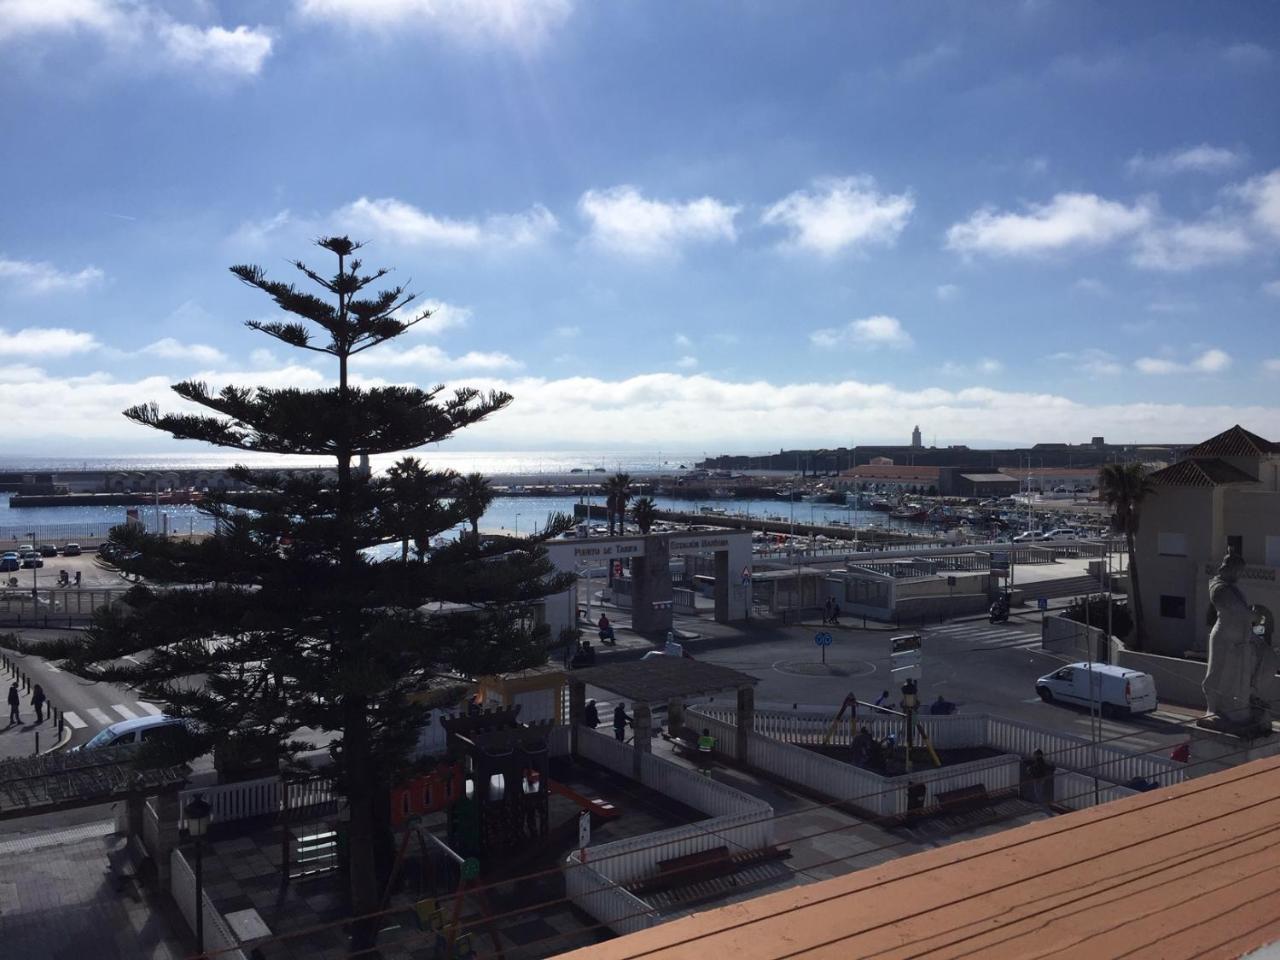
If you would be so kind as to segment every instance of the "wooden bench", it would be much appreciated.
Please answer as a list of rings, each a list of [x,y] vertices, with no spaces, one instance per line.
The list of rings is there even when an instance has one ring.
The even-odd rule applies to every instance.
[[[658,874],[628,887],[638,895],[661,891],[718,877],[734,871],[735,867],[727,844],[689,855],[658,861]]]
[[[952,790],[940,792],[935,795],[939,806],[945,811],[949,812],[959,809],[986,805],[989,799],[987,788],[980,783]]]

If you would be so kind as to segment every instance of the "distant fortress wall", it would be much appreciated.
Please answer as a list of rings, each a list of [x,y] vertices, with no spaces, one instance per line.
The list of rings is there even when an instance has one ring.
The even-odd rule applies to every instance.
[[[0,491],[38,493],[104,493],[227,490],[247,489],[247,485],[231,477],[225,470],[212,469],[149,470],[119,471],[88,470],[13,472],[0,472]],[[294,476],[331,475],[335,471],[319,468],[301,468],[292,470],[272,471]]]

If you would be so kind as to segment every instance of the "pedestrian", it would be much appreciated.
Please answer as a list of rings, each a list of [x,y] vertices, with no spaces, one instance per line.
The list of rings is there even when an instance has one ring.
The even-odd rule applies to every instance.
[[[1186,763],[1190,761],[1191,747],[1190,742],[1184,742],[1176,747],[1170,754],[1170,758],[1176,762]]]
[[[705,775],[710,775],[711,760],[716,740],[710,733],[709,729],[704,728],[697,742],[699,758],[699,772]]]
[[[833,602],[830,620],[831,625],[839,625],[839,618],[841,610],[838,602]]]
[[[1050,774],[1050,768],[1041,749],[1035,749],[1028,772],[1031,780],[1034,800],[1038,803],[1045,803],[1047,796],[1047,781]]]
[[[583,724],[589,728],[594,729],[598,727],[600,721],[598,709],[595,699],[591,699],[586,702],[584,710]]]
[[[76,587],[79,588],[81,585],[82,575],[81,571],[77,570],[75,574],[74,582]]]
[[[31,702],[35,711],[37,724],[43,723],[44,718],[43,713],[44,705],[47,699],[41,685],[37,683],[34,687],[32,694]]]
[[[625,738],[625,729],[628,724],[635,726],[632,719],[626,712],[625,705],[619,702],[614,711],[613,718],[613,725],[616,739],[620,742],[623,742]]]
[[[956,705],[946,700],[943,695],[939,694],[937,700],[930,706],[930,715],[949,715],[955,711]]]
[[[613,643],[615,639],[614,631],[606,615],[602,612],[597,625],[599,638],[602,643]]]
[[[824,607],[823,624],[825,625],[831,622],[832,617],[833,601],[832,597],[827,597]]]
[[[883,690],[881,694],[874,703],[874,707],[877,712],[884,713],[890,712],[891,700],[888,690]]]
[[[19,712],[20,702],[20,696],[17,683],[13,681],[9,690],[7,699],[10,709],[9,725],[13,725],[21,723]]]

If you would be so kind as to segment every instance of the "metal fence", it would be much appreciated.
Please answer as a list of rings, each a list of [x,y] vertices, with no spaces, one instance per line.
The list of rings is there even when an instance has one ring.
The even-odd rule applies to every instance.
[[[217,952],[220,960],[245,960],[245,954],[239,947],[239,941],[210,898],[207,891],[203,891],[199,907],[203,914],[204,950],[209,953]],[[196,927],[196,896],[194,872],[179,849],[175,848],[171,853],[170,864],[171,870],[170,891],[190,929],[194,931]]]
[[[127,588],[103,589],[83,589],[75,587],[33,590],[9,587],[0,590],[0,624],[12,625],[53,626],[82,624],[88,621],[96,610],[121,600],[127,592]]]

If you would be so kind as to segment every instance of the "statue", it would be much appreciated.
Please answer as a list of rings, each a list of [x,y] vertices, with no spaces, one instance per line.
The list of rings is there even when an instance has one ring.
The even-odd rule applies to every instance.
[[[1250,737],[1269,734],[1271,730],[1271,703],[1277,659],[1268,640],[1265,622],[1259,624],[1259,614],[1248,603],[1237,582],[1245,561],[1238,554],[1228,553],[1209,585],[1209,598],[1217,616],[1210,633],[1208,667],[1203,687],[1209,713],[1198,721],[1199,727]]]

